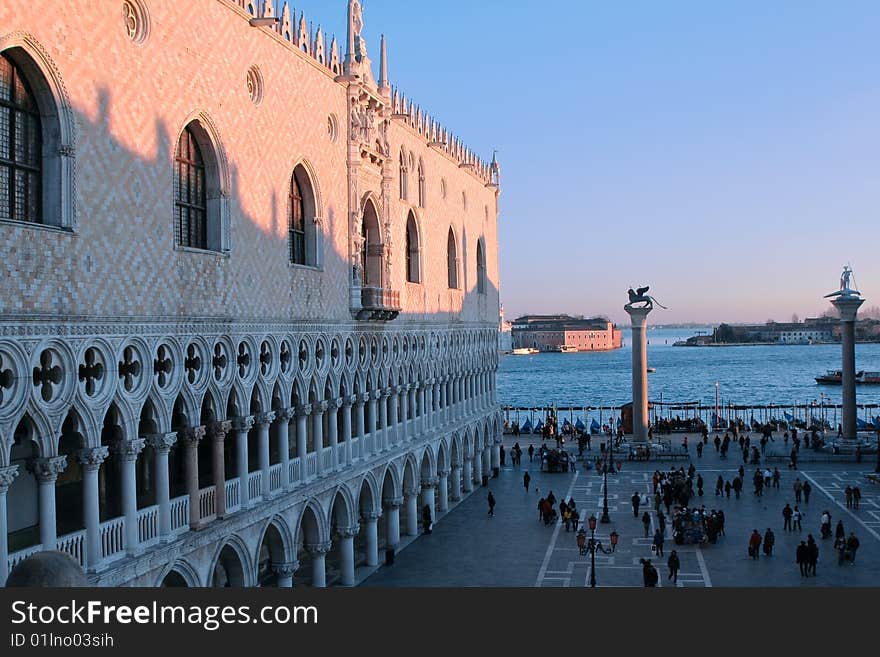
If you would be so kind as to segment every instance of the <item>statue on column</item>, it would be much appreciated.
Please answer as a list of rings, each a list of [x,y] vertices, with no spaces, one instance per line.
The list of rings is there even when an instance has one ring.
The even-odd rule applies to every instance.
[[[825,296],[825,298],[842,297],[856,297],[860,296],[860,292],[856,289],[850,287],[851,283],[854,285],[853,269],[847,264],[844,268],[840,278],[840,289]]]
[[[628,290],[629,302],[624,309],[645,309],[652,310],[655,303],[661,308],[668,309],[653,297],[647,294],[650,286],[638,287],[635,291],[631,288]]]

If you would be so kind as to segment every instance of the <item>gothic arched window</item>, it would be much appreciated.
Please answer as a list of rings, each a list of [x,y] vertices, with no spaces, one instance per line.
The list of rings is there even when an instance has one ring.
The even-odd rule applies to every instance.
[[[177,234],[177,243],[179,246],[208,250],[206,167],[198,141],[191,126],[187,126],[180,135],[175,156],[175,203]]]
[[[42,202],[42,128],[40,114],[35,98],[20,68],[7,55],[1,54],[0,59],[0,218],[35,223],[43,223]]]
[[[400,200],[406,200],[408,195],[407,193],[408,173],[406,154],[401,150],[399,162],[399,174]]]
[[[426,207],[426,183],[423,163],[420,159],[418,166],[418,205],[423,208]]]
[[[297,264],[306,264],[305,225],[304,221],[305,211],[302,194],[296,176],[292,174],[290,184],[289,201],[290,205],[289,214],[289,232],[290,262]]]
[[[448,280],[448,287],[451,289],[458,289],[459,285],[458,280],[458,260],[457,247],[454,233],[451,226],[448,233],[447,246],[447,258]]]
[[[486,294],[486,264],[483,244],[483,240],[481,238],[477,243],[477,290],[479,294]]]
[[[317,204],[315,189],[310,176],[305,167],[301,164],[296,166],[291,177],[289,190],[288,217],[289,241],[289,261],[294,264],[317,267],[321,265],[318,241]]]
[[[421,283],[420,258],[420,245],[418,229],[413,212],[410,212],[407,219],[406,228],[406,271],[407,281],[413,283]]]

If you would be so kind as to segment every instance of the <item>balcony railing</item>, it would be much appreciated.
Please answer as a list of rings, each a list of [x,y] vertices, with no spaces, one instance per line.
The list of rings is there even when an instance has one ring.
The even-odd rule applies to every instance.
[[[395,319],[401,311],[400,295],[398,291],[375,287],[362,287],[361,292],[361,309],[357,314],[357,320],[388,321]]]

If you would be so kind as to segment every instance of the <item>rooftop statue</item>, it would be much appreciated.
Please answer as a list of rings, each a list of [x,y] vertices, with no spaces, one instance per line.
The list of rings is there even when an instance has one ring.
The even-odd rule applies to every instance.
[[[639,308],[652,310],[655,302],[660,308],[668,309],[657,301],[655,298],[647,294],[650,286],[638,287],[635,291],[631,288],[628,290],[629,302],[625,307],[625,310]]]

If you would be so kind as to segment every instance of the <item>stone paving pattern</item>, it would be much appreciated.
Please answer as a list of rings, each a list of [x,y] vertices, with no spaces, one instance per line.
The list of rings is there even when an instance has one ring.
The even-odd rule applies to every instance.
[[[779,490],[769,488],[760,499],[755,496],[750,482],[756,466],[745,466],[746,483],[740,500],[714,496],[714,483],[719,473],[731,481],[742,461],[733,457],[721,461],[710,442],[700,459],[691,443],[692,461],[705,480],[704,497],[695,499],[710,509],[724,509],[727,535],[702,546],[674,546],[669,525],[663,559],[653,559],[661,576],[659,586],[672,586],[667,578],[666,557],[675,548],[681,559],[678,587],[880,586],[880,486],[865,480],[865,473],[873,471],[873,455],[860,464],[805,463],[796,473],[778,462],[782,476]],[[382,568],[362,584],[368,586],[587,587],[590,573],[589,556],[579,556],[573,532],[566,533],[561,523],[547,528],[538,521],[537,500],[552,489],[557,498],[573,496],[584,522],[591,512],[601,517],[603,477],[579,467],[577,474],[543,474],[524,452],[522,466],[511,466],[509,457],[499,476],[451,511],[430,536],[422,536],[397,556],[395,565]],[[613,555],[596,555],[597,586],[643,586],[639,558],[652,558],[649,538],[645,540],[642,522],[633,517],[630,499],[634,491],[650,492],[652,471],[689,466],[687,461],[645,463],[624,461],[622,473],[608,478],[611,525],[598,525],[596,535],[607,547],[611,530],[620,533],[619,545]],[[838,565],[831,539],[820,539],[819,516],[826,508],[832,515],[832,525],[842,518],[847,534],[853,530],[861,541],[855,565]],[[782,509],[786,502],[794,504],[793,484],[797,476],[813,485],[810,501],[799,506],[804,516],[801,532],[783,532]],[[820,552],[816,577],[802,578],[795,560],[795,548],[810,532],[818,540]],[[773,556],[752,560],[747,553],[747,540],[754,527],[762,533],[770,526],[777,537]],[[856,484],[863,490],[860,511],[846,510],[843,488]],[[486,496],[490,489],[498,500],[494,517],[488,518]],[[533,480],[528,494],[522,486],[522,473],[528,470]],[[657,520],[651,503],[652,537]],[[513,445],[512,437],[505,435],[505,451]],[[529,442],[520,435],[520,445],[527,449]],[[538,448],[540,436],[532,442]]]

